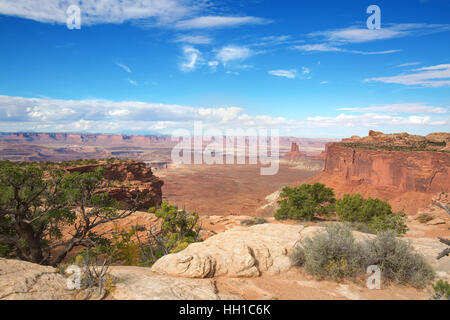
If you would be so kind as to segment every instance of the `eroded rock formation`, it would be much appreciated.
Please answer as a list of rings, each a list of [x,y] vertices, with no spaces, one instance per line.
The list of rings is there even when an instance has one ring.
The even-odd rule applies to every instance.
[[[371,131],[368,137],[361,138],[357,137],[346,139],[339,143],[328,144],[326,148],[326,162],[324,172],[329,174],[336,175],[352,184],[366,183],[374,187],[390,189],[402,192],[412,191],[421,192],[437,192],[450,190],[450,155],[449,148],[450,134],[442,133],[429,135],[425,137],[410,135],[406,133],[385,135],[383,133]]]
[[[164,182],[154,175],[150,167],[146,167],[145,163],[136,161],[123,161],[114,163],[107,163],[103,162],[95,164],[90,164],[74,166],[65,168],[68,172],[93,172],[97,167],[101,166],[105,168],[105,177],[108,181],[108,185],[99,192],[108,192],[110,197],[126,205],[130,206],[134,206],[134,199],[138,199],[136,203],[139,210],[146,210],[151,207],[155,207],[160,205],[162,201],[162,193],[161,188]]]

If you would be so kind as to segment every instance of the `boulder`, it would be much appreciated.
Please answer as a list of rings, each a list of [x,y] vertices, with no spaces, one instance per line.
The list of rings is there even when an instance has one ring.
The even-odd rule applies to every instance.
[[[55,268],[17,260],[0,258],[0,299],[13,300],[62,300],[73,299],[72,292],[67,289],[66,280]]]
[[[152,270],[159,273],[192,278],[209,278],[217,276],[244,277],[254,277],[266,273],[277,273],[288,270],[291,266],[288,255],[297,241],[301,238],[301,232],[305,226],[295,225],[271,224],[262,224],[249,227],[236,227],[211,237],[203,242],[193,243],[181,252],[164,256],[153,265]]]

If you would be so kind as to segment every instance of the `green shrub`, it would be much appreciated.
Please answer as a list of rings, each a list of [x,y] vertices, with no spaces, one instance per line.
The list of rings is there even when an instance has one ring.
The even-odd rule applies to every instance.
[[[393,213],[386,215],[374,216],[369,223],[369,230],[371,230],[375,233],[391,230],[393,231],[398,235],[406,234],[409,229],[405,224],[406,216],[403,212],[396,212],[398,213]]]
[[[393,213],[390,205],[385,201],[375,198],[364,199],[360,194],[345,194],[342,198],[337,200],[335,205],[336,213],[342,222],[350,222],[356,225],[363,223],[368,225],[367,231],[371,233],[375,233],[388,230],[394,230],[398,235],[405,234],[408,230],[408,229],[405,223],[406,215],[401,212]]]
[[[359,194],[346,194],[341,198],[336,201],[336,212],[341,220],[341,221],[369,223],[373,217],[378,216],[388,215],[392,213],[391,206],[386,202],[379,199],[375,199],[371,198],[365,199]]]
[[[381,232],[375,239],[366,241],[363,246],[364,255],[366,258],[366,265],[377,265],[381,270],[382,276],[384,280],[394,281],[399,284],[410,284],[415,287],[424,287],[428,282],[434,278],[434,271],[426,261],[422,255],[414,252],[413,248],[409,243],[396,238],[395,232],[391,231],[386,232]]]
[[[140,259],[140,265],[145,266],[150,266],[158,259],[164,255],[171,253],[175,253],[184,250],[189,244],[200,241],[200,235],[199,217],[196,212],[190,213],[184,210],[179,210],[177,206],[170,205],[164,201],[160,209],[150,208],[148,213],[153,213],[162,220],[159,230],[148,230],[148,237],[149,241],[145,244],[141,244]]]
[[[315,214],[328,214],[333,207],[333,203],[335,201],[333,189],[327,188],[324,184],[316,183],[312,185],[308,184],[304,184],[299,187],[284,187],[280,195],[281,199],[277,203],[281,206],[275,213],[274,217],[279,220],[288,219],[305,220],[309,221],[313,218]]]
[[[337,280],[346,277],[353,277],[362,271],[362,259],[360,247],[355,241],[352,234],[352,230],[348,225],[336,224],[331,224],[325,227],[326,232],[320,233],[311,238],[307,238],[302,241],[300,245],[296,247],[291,255],[291,260],[294,265],[303,266],[308,274],[313,275],[319,279],[328,279]]]
[[[450,285],[447,281],[439,280],[432,286],[434,293],[432,297],[432,299],[437,300],[450,300]]]
[[[392,281],[399,284],[409,284],[415,287],[423,287],[434,278],[434,272],[431,267],[420,254],[414,252],[409,243],[396,238],[394,231],[381,232],[376,238],[356,243],[349,224],[333,224],[326,227],[324,232],[317,234],[311,238],[304,239],[294,249],[290,256],[293,265],[302,266],[306,272],[320,279],[339,280],[343,278],[354,278],[359,275],[364,275],[368,266],[375,265],[381,268],[382,281]]]

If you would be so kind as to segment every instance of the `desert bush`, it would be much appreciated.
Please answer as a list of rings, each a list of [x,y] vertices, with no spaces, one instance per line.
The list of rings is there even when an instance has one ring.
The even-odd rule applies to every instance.
[[[375,199],[371,198],[365,199],[359,194],[345,194],[342,198],[337,200],[335,208],[337,214],[341,220],[341,221],[369,223],[374,216],[387,215],[392,213],[391,206],[386,202],[379,199]]]
[[[399,284],[410,284],[415,287],[424,287],[428,282],[434,278],[434,271],[426,261],[423,256],[415,252],[412,246],[407,242],[397,238],[395,232],[391,230],[379,233],[373,240],[367,240],[363,245],[363,249],[366,265],[377,265],[381,270],[383,280],[393,281]]]
[[[420,254],[414,252],[410,244],[397,238],[395,232],[391,231],[383,232],[371,240],[366,240],[359,243],[355,242],[350,224],[333,224],[327,226],[324,232],[317,234],[311,238],[306,238],[296,246],[290,256],[293,265],[302,266],[306,272],[320,279],[338,280],[344,278],[354,278],[359,275],[363,275],[368,266],[375,265],[380,268],[383,281],[392,281],[399,284],[409,284],[415,287],[423,287],[434,278],[434,271]]]
[[[260,217],[254,217],[256,218],[246,219],[241,221],[240,224],[243,225],[247,226],[251,226],[259,224],[263,224],[267,222],[264,218]]]
[[[124,265],[135,266],[140,263],[140,249],[137,243],[134,238],[137,231],[137,227],[134,227],[129,230],[130,231],[120,230],[115,225],[115,229],[112,233],[112,239],[105,244],[99,247],[101,252],[109,256],[111,261],[115,263],[119,262]]]
[[[319,279],[327,279],[338,280],[342,278],[353,277],[361,272],[363,262],[360,246],[356,244],[353,236],[351,227],[346,224],[330,224],[325,227],[325,232],[320,233],[311,238],[306,238],[295,248],[290,256],[293,264],[304,267],[307,273],[313,275]]]
[[[148,241],[143,244],[138,236],[138,241],[140,245],[140,265],[145,266],[150,266],[158,259],[164,255],[171,253],[175,253],[184,250],[190,244],[196,242],[201,241],[199,234],[201,230],[199,223],[199,215],[195,212],[191,213],[184,210],[180,210],[177,206],[170,205],[164,201],[160,209],[150,208],[148,213],[154,213],[157,217],[161,219],[161,225],[148,229]]]
[[[405,221],[407,216],[402,212],[394,212],[390,214],[384,215],[374,216],[369,223],[369,230],[371,230],[375,233],[391,230],[395,232],[398,235],[406,234],[409,229],[406,225]]]
[[[349,222],[361,228],[361,224],[367,224],[367,231],[371,233],[375,233],[388,230],[394,230],[398,235],[405,234],[408,230],[408,229],[405,223],[406,215],[401,212],[394,213],[388,202],[375,198],[364,199],[360,194],[346,194],[341,199],[336,200],[335,210],[341,221],[345,222]]]
[[[99,247],[85,249],[74,258],[74,264],[81,268],[81,285],[80,289],[90,289],[95,288],[99,291],[97,297],[103,298],[106,294],[111,293],[114,287],[113,282],[113,276],[110,274],[109,269],[112,257],[108,255],[105,255],[103,248]]]
[[[280,195],[281,199],[277,202],[281,207],[275,212],[274,217],[279,220],[288,219],[305,220],[309,221],[317,214],[321,215],[328,214],[333,207],[334,201],[335,201],[333,189],[328,188],[324,185],[319,183],[312,184],[304,184],[299,187],[284,187]]]
[[[424,213],[419,214],[419,216],[415,219],[421,223],[426,223],[434,219],[434,217],[429,213],[424,212]]]
[[[450,300],[450,285],[447,281],[439,280],[434,284],[432,286],[434,292],[432,296],[432,299],[437,300]]]
[[[363,233],[376,234],[376,233],[367,223],[357,222],[347,222],[348,224],[353,230],[358,231]]]

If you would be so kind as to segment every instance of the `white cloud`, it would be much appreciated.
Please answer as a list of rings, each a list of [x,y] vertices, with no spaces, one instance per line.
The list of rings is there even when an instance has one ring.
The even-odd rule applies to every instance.
[[[324,52],[335,51],[345,51],[341,48],[330,46],[326,44],[307,44],[305,45],[299,45],[292,47],[295,49],[303,51],[320,51]]]
[[[235,46],[229,45],[231,46],[226,46],[222,48],[217,52],[216,56],[217,60],[221,61],[224,65],[231,61],[236,60],[242,60],[246,59],[252,55],[253,53],[249,48],[241,46]]]
[[[260,38],[257,42],[251,44],[250,46],[262,46],[260,47],[276,46],[288,43],[303,41],[304,40],[292,40],[290,35],[280,35],[276,36],[268,36]]]
[[[197,2],[192,1],[170,0],[110,0],[106,1],[88,0],[78,1],[56,0],[2,0],[0,3],[0,14],[16,16],[41,22],[65,24],[67,18],[66,11],[70,4],[77,4],[81,10],[81,19],[82,25],[92,25],[106,23],[122,23],[128,20],[154,18],[161,22],[167,22],[180,19],[194,12],[198,7]]]
[[[200,51],[190,46],[188,46],[183,48],[184,60],[185,60],[181,65],[181,70],[184,71],[191,71],[195,69],[197,61],[198,61],[200,55]]]
[[[369,55],[379,55],[395,53],[402,51],[398,49],[392,49],[394,50],[376,51],[368,51],[350,50],[346,51],[349,52],[354,53],[356,54]]]
[[[212,39],[208,37],[200,35],[183,35],[185,36],[181,36],[176,39],[175,42],[180,42],[194,44],[210,44],[212,41]]]
[[[125,71],[129,73],[131,73],[131,69],[127,66],[123,64],[116,62],[116,65],[123,69]]]
[[[131,85],[138,86],[138,82],[132,79],[128,79],[128,81]]]
[[[357,112],[390,112],[397,113],[395,112],[406,113],[427,113],[444,114],[450,112],[450,108],[441,107],[429,106],[423,103],[399,103],[401,104],[378,105],[371,106],[367,107],[353,108],[341,108],[337,110]]]
[[[450,123],[450,119],[442,114],[435,116],[431,113],[427,114],[401,116],[383,113],[388,109],[381,109],[376,112],[366,112],[359,114],[347,114],[343,113],[336,116],[315,115],[302,119],[288,119],[261,114],[253,115],[247,114],[243,108],[233,106],[217,108],[196,107],[132,101],[124,101],[116,102],[105,100],[66,100],[43,98],[31,98],[0,96],[0,131],[33,131],[41,129],[43,125],[48,132],[69,131],[79,131],[113,133],[128,132],[133,131],[146,132],[157,130],[161,132],[170,134],[174,129],[185,128],[190,129],[194,120],[202,121],[205,128],[226,129],[243,128],[269,128],[287,130],[301,134],[304,129],[330,128],[330,130],[339,130],[345,127],[352,127],[359,130],[363,128],[370,129],[382,127],[389,127],[393,130],[410,129],[414,127],[447,127]]]
[[[341,43],[359,43],[396,38],[401,37],[431,33],[449,31],[450,29],[450,25],[444,24],[433,24],[412,23],[408,24],[393,24],[384,26],[380,29],[371,30],[365,27],[352,27],[314,32],[310,33],[308,36],[322,38],[328,42]]]
[[[368,42],[380,40],[384,40],[409,36],[414,36],[439,32],[450,31],[450,24],[433,24],[411,23],[409,24],[388,24],[383,26],[383,28],[371,30],[365,27],[355,27],[355,26],[344,28],[313,32],[308,34],[309,37],[320,43],[300,45],[292,47],[295,49],[308,52],[343,52],[367,55],[378,55],[395,53],[402,50],[395,49],[378,51],[369,51],[353,50],[342,48],[343,45]]]
[[[352,127],[361,127],[374,128],[384,126],[393,126],[395,129],[398,126],[419,125],[436,126],[443,126],[449,124],[449,119],[432,120],[430,116],[416,116],[402,117],[376,113],[367,113],[359,115],[353,115],[341,114],[335,117],[325,117],[319,116],[306,118],[309,126],[326,127],[334,127],[338,128],[343,126]]]
[[[328,81],[321,81],[320,84],[328,84]]]
[[[442,64],[428,67],[424,67],[412,70],[410,73],[393,76],[368,78],[363,81],[367,82],[375,82],[392,83],[406,85],[416,85],[426,87],[437,87],[450,86],[450,64]]]
[[[227,27],[231,27],[249,24],[260,24],[269,23],[270,21],[266,19],[250,16],[237,17],[223,16],[203,16],[177,22],[175,25],[176,28],[185,29],[199,29],[212,28]]]
[[[302,67],[302,74],[307,75],[305,74],[310,74],[310,72],[311,72],[309,68],[305,67]]]
[[[428,116],[411,116],[407,119],[413,124],[425,124],[430,122],[430,117]]]
[[[350,50],[327,44],[322,43],[320,44],[314,44],[298,45],[293,47],[294,49],[302,51],[311,52],[317,51],[320,52],[345,52],[358,54],[369,55],[387,54],[399,52],[401,50],[396,50],[374,51],[366,51],[354,50]]]
[[[420,62],[408,62],[410,63],[405,63],[394,66],[396,67],[404,67],[416,65],[420,64]]]
[[[297,70],[296,69],[293,69],[289,70],[272,70],[268,71],[269,74],[274,76],[283,77],[290,79],[292,79],[296,78],[297,74]]]

